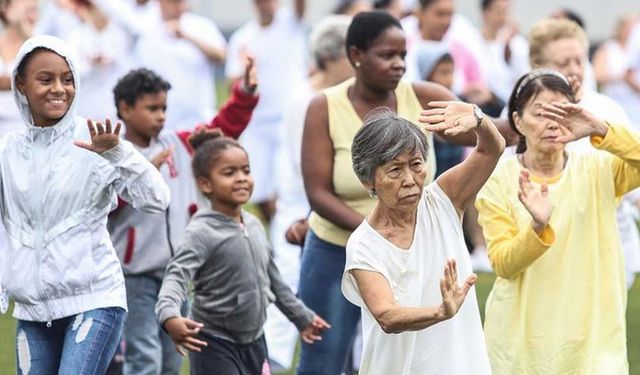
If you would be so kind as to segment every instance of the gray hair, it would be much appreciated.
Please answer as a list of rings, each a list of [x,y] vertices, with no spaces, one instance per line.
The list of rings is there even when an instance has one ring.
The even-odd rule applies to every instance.
[[[347,31],[351,22],[351,17],[343,15],[332,15],[321,19],[313,28],[309,36],[310,51],[318,68],[323,70],[326,62],[336,60],[346,55],[345,44]]]
[[[416,125],[398,115],[386,107],[379,107],[368,113],[362,127],[356,134],[352,144],[352,163],[355,174],[362,183],[373,183],[376,169],[403,154],[409,152],[420,152],[424,161],[428,157],[428,142],[425,133]]]

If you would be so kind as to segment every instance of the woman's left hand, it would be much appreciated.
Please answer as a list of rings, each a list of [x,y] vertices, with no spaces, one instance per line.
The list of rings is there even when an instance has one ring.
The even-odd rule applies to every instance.
[[[602,120],[597,118],[588,111],[576,104],[565,102],[544,103],[543,108],[542,116],[559,124],[563,135],[555,139],[556,142],[563,143],[568,143],[587,136],[596,135],[604,137],[608,129],[608,125]]]
[[[445,136],[454,136],[466,132],[477,127],[477,120],[474,114],[474,105],[457,101],[435,101],[428,104],[430,109],[422,111],[418,121],[425,124],[426,130],[433,132],[440,132],[444,131]]]
[[[311,344],[322,339],[321,333],[327,329],[332,327],[323,319],[317,315],[315,315],[312,321],[305,329],[300,332],[302,340],[306,343]]]
[[[117,145],[120,141],[119,135],[122,123],[118,122],[112,131],[112,125],[110,120],[106,119],[104,127],[100,121],[94,123],[91,119],[87,120],[87,124],[91,138],[91,143],[87,143],[82,141],[75,141],[74,144],[79,147],[83,148],[96,153],[101,153],[109,150]]]

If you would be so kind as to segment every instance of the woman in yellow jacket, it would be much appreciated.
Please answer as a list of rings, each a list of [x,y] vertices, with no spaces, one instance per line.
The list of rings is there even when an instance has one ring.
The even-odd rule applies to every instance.
[[[535,70],[518,80],[509,102],[510,125],[522,136],[516,156],[502,160],[478,196],[476,202],[492,265],[498,277],[486,305],[485,335],[493,374],[628,374],[625,323],[626,293],[622,256],[616,222],[616,198],[640,185],[640,137],[625,128],[604,122],[575,104],[571,88],[563,76],[552,70]],[[579,153],[565,151],[565,143],[588,137],[595,151]]]

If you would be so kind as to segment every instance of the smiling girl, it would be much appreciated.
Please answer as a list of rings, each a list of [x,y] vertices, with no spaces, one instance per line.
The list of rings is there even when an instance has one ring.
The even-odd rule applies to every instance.
[[[116,204],[118,195],[135,207],[150,212],[162,212],[168,204],[169,192],[159,172],[127,142],[119,139],[120,123],[113,127],[108,119],[104,125],[76,117],[75,109],[79,84],[72,55],[63,41],[48,35],[28,39],[19,51],[12,77],[13,93],[25,124],[24,129],[9,134],[0,141],[0,196],[2,221],[7,231],[8,243],[4,265],[0,264],[0,298],[4,289],[15,301],[14,315],[17,319],[17,373],[57,374],[62,373],[85,374],[104,373],[119,340],[127,308],[123,275],[106,227],[107,215]]]

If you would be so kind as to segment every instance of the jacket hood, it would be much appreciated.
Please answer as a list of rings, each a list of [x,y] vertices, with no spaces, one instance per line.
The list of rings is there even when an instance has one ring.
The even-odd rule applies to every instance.
[[[424,80],[430,76],[438,63],[445,55],[450,54],[450,48],[446,42],[423,41],[416,45],[416,52],[415,56],[418,73],[420,76],[420,80]]]
[[[22,117],[29,130],[36,130],[41,128],[34,126],[33,120],[26,96],[20,93],[16,86],[16,79],[18,72],[18,68],[26,57],[32,52],[37,49],[42,48],[49,50],[59,55],[64,58],[69,66],[73,76],[75,88],[75,95],[68,110],[62,118],[55,124],[49,128],[53,128],[54,132],[59,135],[67,129],[72,124],[76,114],[76,98],[80,90],[80,83],[76,68],[76,57],[74,51],[62,40],[56,37],[45,35],[28,38],[19,50],[11,76],[12,90],[13,96]]]

